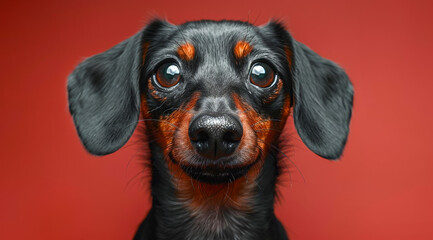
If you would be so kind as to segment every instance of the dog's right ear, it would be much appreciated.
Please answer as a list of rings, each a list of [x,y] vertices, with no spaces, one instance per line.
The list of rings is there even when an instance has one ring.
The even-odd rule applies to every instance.
[[[167,23],[159,20],[155,20],[137,34],[106,51],[85,60],[79,64],[69,77],[67,86],[70,112],[73,118],[79,136],[86,149],[91,153],[97,155],[103,155],[111,153],[117,150],[125,144],[132,134],[138,122],[140,107],[140,100],[139,85],[143,60],[146,49],[143,49],[151,35],[155,33]]]

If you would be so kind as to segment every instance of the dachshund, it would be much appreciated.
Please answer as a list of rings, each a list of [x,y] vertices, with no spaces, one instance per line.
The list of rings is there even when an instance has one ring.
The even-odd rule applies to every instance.
[[[105,155],[115,152],[127,142],[139,122],[144,122],[150,152],[152,208],[139,227],[134,239],[186,239],[190,240],[209,239],[288,239],[286,232],[274,213],[277,177],[281,174],[278,151],[280,136],[289,115],[293,115],[296,130],[304,143],[312,152],[326,159],[336,159],[340,157],[347,140],[353,100],[353,87],[344,70],[331,61],[323,58],[301,43],[295,40],[280,22],[272,21],[260,27],[243,21],[220,21],[204,20],[175,25],[156,18],[135,35],[104,52],[86,59],[76,67],[69,77],[67,85],[70,112],[82,143],[89,153],[96,155]]]

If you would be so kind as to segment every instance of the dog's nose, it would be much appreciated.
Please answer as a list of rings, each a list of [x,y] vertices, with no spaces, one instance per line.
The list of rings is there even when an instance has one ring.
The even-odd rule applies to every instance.
[[[200,155],[209,159],[215,160],[223,157],[228,156],[234,152],[240,143],[243,133],[243,129],[239,120],[228,114],[203,114],[192,121],[189,127],[189,135],[191,143]]]

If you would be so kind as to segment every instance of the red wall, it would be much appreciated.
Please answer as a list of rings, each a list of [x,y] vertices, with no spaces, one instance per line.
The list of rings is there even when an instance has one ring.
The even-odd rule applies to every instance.
[[[355,104],[350,136],[344,156],[340,161],[332,162],[322,159],[309,152],[297,136],[292,123],[287,127],[295,147],[286,152],[291,156],[291,173],[281,187],[282,199],[275,209],[293,240],[319,239],[433,239],[433,144],[432,78],[433,34],[433,1],[314,0],[292,1],[242,1],[220,0],[213,3],[174,1],[81,1],[1,1],[0,6],[1,55],[0,89],[0,239],[131,239],[136,228],[150,206],[146,176],[142,172],[139,144],[132,140],[120,152],[104,157],[93,157],[86,153],[80,144],[67,109],[66,78],[76,64],[86,57],[105,50],[138,31],[153,16],[160,16],[174,23],[204,18],[249,20],[260,25],[272,18],[282,19],[290,28],[294,36],[322,55],[337,62],[346,69],[355,86]]]

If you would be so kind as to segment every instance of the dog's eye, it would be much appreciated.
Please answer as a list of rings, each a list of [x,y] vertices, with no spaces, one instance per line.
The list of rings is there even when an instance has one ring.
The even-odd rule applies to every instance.
[[[264,63],[258,63],[252,66],[250,73],[250,79],[251,83],[259,87],[264,88],[269,87],[274,82],[275,76],[274,72],[270,66]]]
[[[180,71],[179,67],[175,64],[171,63],[165,63],[159,67],[155,75],[157,83],[162,87],[167,88],[173,87],[174,86],[179,82],[180,78]]]

